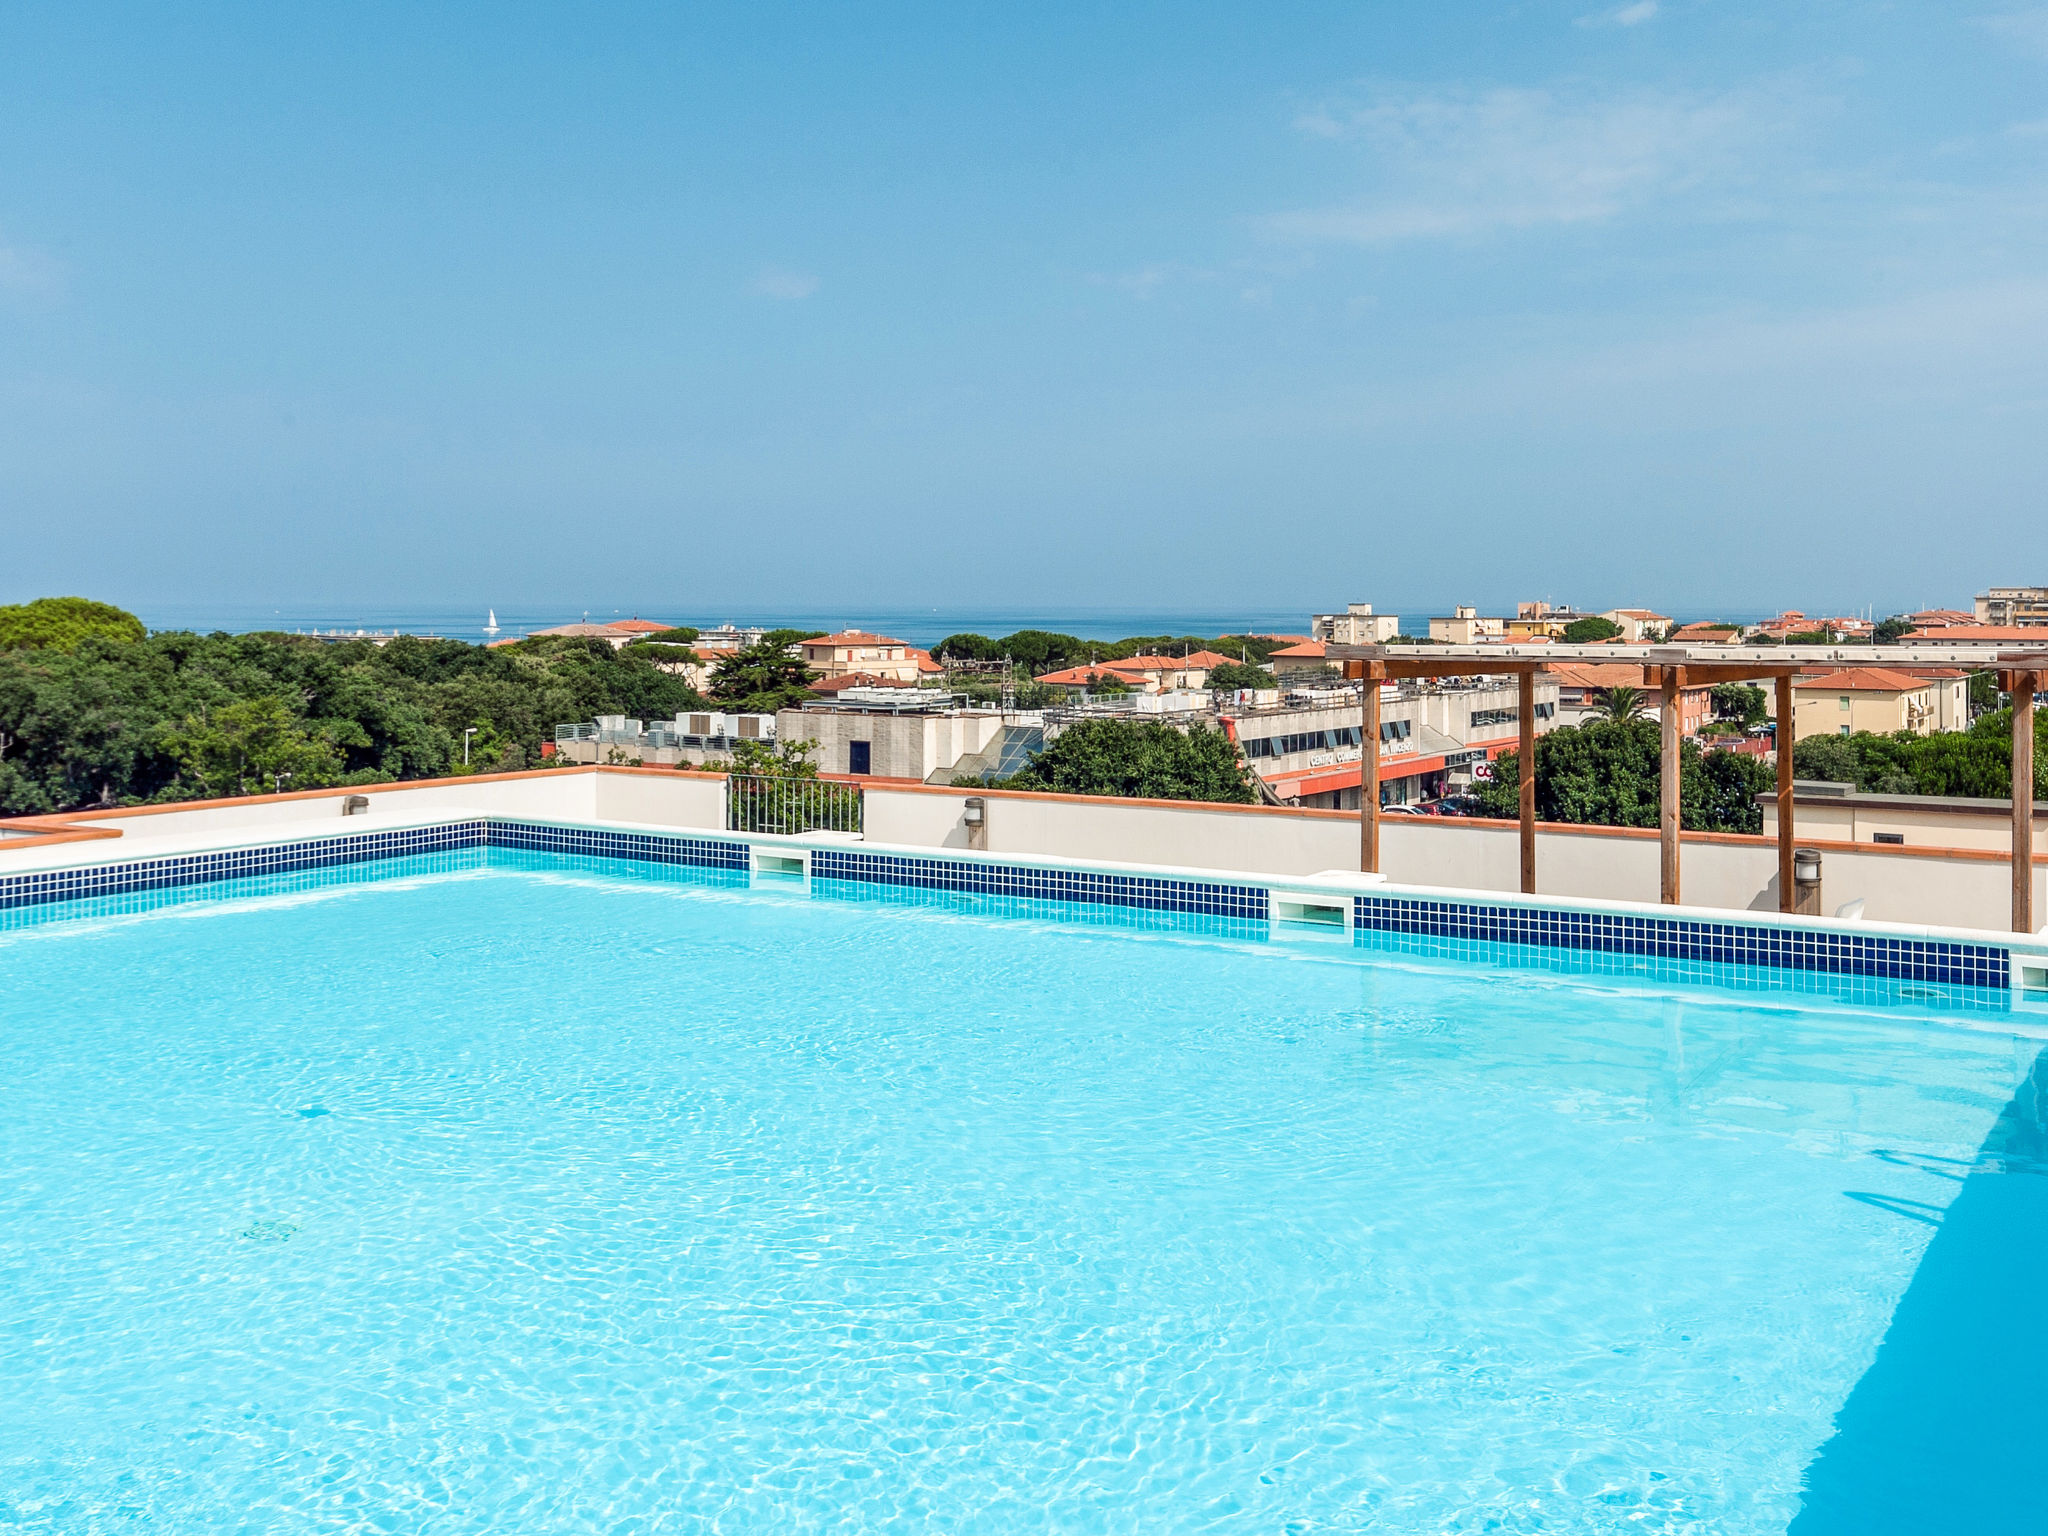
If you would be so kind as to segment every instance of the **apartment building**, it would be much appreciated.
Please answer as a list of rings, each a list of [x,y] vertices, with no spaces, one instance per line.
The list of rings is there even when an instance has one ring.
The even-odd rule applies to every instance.
[[[1472,644],[1500,640],[1506,637],[1508,621],[1503,618],[1481,616],[1472,605],[1458,605],[1451,616],[1430,617],[1428,635],[1432,641],[1447,644]]]
[[[822,636],[799,642],[799,652],[806,666],[826,679],[856,673],[898,682],[916,683],[925,676],[937,677],[943,670],[923,651],[891,637],[854,630]]]
[[[1845,735],[1866,731],[1884,733],[1907,731],[1923,735],[1935,732],[1938,718],[1934,681],[1891,670],[1868,669],[1797,678],[1793,685],[1794,741],[1817,735]]]
[[[1974,602],[1976,624],[1990,626],[2035,627],[2048,625],[2048,587],[2029,586],[2023,587],[1990,588],[1987,592],[1977,595]]]
[[[1512,677],[1384,684],[1380,696],[1380,783],[1382,804],[1400,806],[1433,799],[1467,786],[1490,771],[1483,766],[1519,742],[1520,694]],[[1333,683],[1326,688],[1298,690],[1276,705],[1224,709],[1218,720],[1273,795],[1283,803],[1322,808],[1358,808],[1363,749],[1359,684]],[[1540,678],[1536,690],[1537,730],[1548,731],[1557,719],[1557,688]]]
[[[599,716],[595,721],[557,725],[551,751],[544,749],[544,755],[575,763],[669,766],[700,764],[729,757],[737,744],[746,740],[772,744],[777,736],[777,720],[773,715],[728,713],[714,710],[679,713],[672,721],[647,722],[641,719],[616,715]]]
[[[1649,642],[1653,636],[1661,638],[1670,627],[1672,620],[1667,616],[1643,608],[1616,608],[1597,615],[1617,625],[1621,632],[1618,638],[1622,644],[1640,644]]]
[[[958,697],[933,690],[878,688],[871,691],[851,690],[839,697],[781,711],[774,720],[779,741],[810,741],[816,748],[814,760],[824,772],[922,781],[950,769],[964,758],[981,752],[1001,730],[1006,718],[1000,710],[958,707]]]
[[[1400,619],[1393,615],[1375,614],[1371,603],[1353,603],[1347,605],[1346,611],[1339,614],[1320,614],[1312,616],[1310,640],[1343,644],[1385,644],[1400,633]]]

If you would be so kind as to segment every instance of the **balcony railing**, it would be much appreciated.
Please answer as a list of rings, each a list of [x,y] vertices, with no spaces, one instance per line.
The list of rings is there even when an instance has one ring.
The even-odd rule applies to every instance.
[[[863,795],[860,785],[826,780],[732,774],[727,778],[726,822],[727,830],[765,833],[796,834],[821,830],[860,833],[863,826]]]

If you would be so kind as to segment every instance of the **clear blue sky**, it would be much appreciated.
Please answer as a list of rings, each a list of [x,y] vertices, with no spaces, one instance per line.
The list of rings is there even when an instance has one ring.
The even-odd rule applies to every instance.
[[[1841,0],[1216,5],[1163,5],[8,6],[0,37],[0,600],[71,591],[127,602],[421,602],[665,610],[938,605],[1309,606],[1407,594],[1745,607],[1953,602],[1989,581],[2048,577],[2048,8]]]

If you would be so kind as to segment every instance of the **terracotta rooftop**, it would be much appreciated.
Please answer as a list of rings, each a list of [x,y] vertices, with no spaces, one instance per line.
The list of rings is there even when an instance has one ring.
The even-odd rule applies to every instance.
[[[805,648],[828,646],[881,645],[902,646],[906,643],[895,638],[854,630],[822,636],[799,642]]]
[[[1801,676],[1794,681],[1795,689],[1816,691],[1847,692],[1863,691],[1889,693],[1922,691],[1927,685],[1927,680],[1904,672],[1880,668],[1870,668],[1853,671],[1841,671],[1818,676]]]

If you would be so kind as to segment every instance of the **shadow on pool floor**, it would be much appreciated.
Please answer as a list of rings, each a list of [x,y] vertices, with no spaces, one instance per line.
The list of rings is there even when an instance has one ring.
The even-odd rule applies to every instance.
[[[2043,1052],[1999,1119],[1929,1244],[1873,1362],[1836,1417],[1835,1432],[1806,1471],[1804,1505],[1787,1536],[1937,1536],[1950,1532],[1987,1536],[2048,1530],[2041,1502],[2048,1483],[2048,1051]],[[1914,1210],[1897,1209],[1904,1218],[1929,1219]]]

